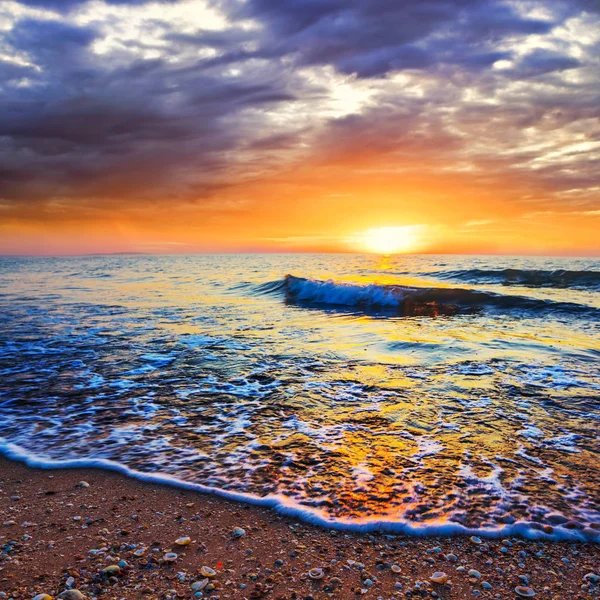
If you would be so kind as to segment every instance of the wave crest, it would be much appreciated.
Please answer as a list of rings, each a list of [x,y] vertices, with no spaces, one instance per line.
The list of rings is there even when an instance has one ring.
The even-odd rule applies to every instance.
[[[591,289],[600,289],[600,272],[588,270],[527,270],[506,268],[508,269],[473,269],[439,272],[435,274],[437,277],[475,283],[487,283],[507,285],[517,285],[528,287],[570,288]]]
[[[488,308],[503,310],[579,312],[597,312],[595,309],[577,304],[560,302],[458,288],[420,287],[393,285],[369,284],[365,285],[338,282],[331,280],[318,280],[299,277],[287,274],[283,280],[269,282],[256,287],[256,292],[262,294],[284,294],[287,302],[302,306],[356,311],[366,313],[380,313],[398,316],[427,316],[469,314]]]

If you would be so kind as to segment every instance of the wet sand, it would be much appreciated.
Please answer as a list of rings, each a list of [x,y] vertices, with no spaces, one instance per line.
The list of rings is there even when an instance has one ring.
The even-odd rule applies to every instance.
[[[70,587],[81,591],[61,597],[115,599],[224,598],[324,599],[436,597],[443,598],[518,598],[516,586],[534,589],[537,598],[564,600],[600,598],[600,584],[594,584],[600,574],[600,544],[532,542],[520,539],[482,540],[467,538],[423,538],[331,532],[286,518],[271,511],[192,492],[136,481],[117,474],[91,469],[38,471],[0,457],[0,598],[29,599],[42,592],[54,597]],[[433,573],[444,572],[449,579],[443,584],[432,583]],[[202,575],[203,566],[217,571],[213,578]],[[164,555],[171,552],[178,554],[174,562],[165,562]],[[190,537],[189,545],[177,546],[176,539]]]

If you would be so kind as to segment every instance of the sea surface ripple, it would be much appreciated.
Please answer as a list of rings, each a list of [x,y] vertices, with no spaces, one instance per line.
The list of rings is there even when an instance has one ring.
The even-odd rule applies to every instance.
[[[91,465],[254,502],[333,528],[431,534],[477,533],[484,535],[518,534],[539,538],[600,541],[600,260],[515,257],[314,255],[228,255],[156,256],[134,255],[49,258],[0,258],[0,452],[42,467]]]

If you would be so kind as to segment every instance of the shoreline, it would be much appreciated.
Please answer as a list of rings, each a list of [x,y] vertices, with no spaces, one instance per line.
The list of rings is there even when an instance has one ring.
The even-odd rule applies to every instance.
[[[484,539],[475,544],[469,536],[429,537],[333,531],[286,516],[269,509],[190,490],[129,478],[122,474],[95,468],[37,469],[0,456],[0,598],[29,599],[42,592],[53,596],[71,586],[81,591],[84,598],[128,599],[133,598],[272,598],[278,600],[361,597],[374,598],[440,597],[445,598],[516,598],[516,586],[531,587],[539,598],[565,599],[600,598],[600,586],[584,578],[587,573],[600,574],[600,545],[593,543],[525,540],[521,538]],[[216,577],[198,585],[215,585],[214,591],[192,589],[192,583],[204,582],[202,566],[217,570]],[[101,571],[122,561],[127,563],[116,576]],[[449,581],[437,585],[430,579],[435,572],[445,572]],[[178,555],[174,563],[164,562],[164,556],[171,551]],[[190,537],[190,545],[176,546],[176,539]],[[235,538],[236,527],[246,532]],[[133,553],[145,548],[139,557]]]
[[[600,524],[594,523],[593,528],[580,526],[569,528],[570,521],[565,527],[523,522],[507,524],[497,529],[481,528],[469,528],[457,523],[419,523],[415,524],[372,519],[366,520],[361,524],[340,520],[330,520],[306,509],[286,504],[277,498],[271,496],[262,498],[248,494],[216,488],[197,483],[187,482],[165,474],[140,472],[120,463],[102,459],[70,459],[62,460],[44,459],[33,456],[19,446],[10,444],[0,444],[0,457],[23,464],[29,468],[45,470],[98,470],[157,486],[165,486],[172,489],[189,491],[237,503],[247,504],[272,511],[284,517],[299,521],[305,524],[327,530],[335,530],[340,533],[361,534],[386,534],[394,536],[421,537],[427,538],[441,537],[479,536],[487,540],[494,539],[498,540],[510,537],[517,537],[532,541],[561,542],[600,543]]]

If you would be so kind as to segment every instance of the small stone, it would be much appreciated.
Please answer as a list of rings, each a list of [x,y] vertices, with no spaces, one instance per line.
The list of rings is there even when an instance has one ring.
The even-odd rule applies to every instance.
[[[401,573],[401,569],[398,564],[394,564],[391,566],[391,570],[395,573],[397,574]]]
[[[314,568],[309,570],[308,575],[311,579],[316,580],[324,579],[323,578],[324,576],[323,569],[319,568]]]
[[[203,566],[200,571],[201,575],[205,578],[212,578],[216,577],[217,574],[215,570],[207,566]]]
[[[239,527],[235,527],[233,530],[232,535],[234,538],[239,538],[244,536],[245,534],[246,536],[246,532],[243,528]]]
[[[45,593],[40,593],[33,598],[33,600],[53,600],[53,596],[51,596]]]
[[[191,584],[191,589],[194,591],[201,591],[206,588],[209,583],[209,579],[205,577],[205,579],[198,581],[195,582]]]
[[[524,586],[517,586],[514,591],[518,596],[525,597],[532,597],[536,595],[535,591],[532,588]]]
[[[178,538],[175,542],[176,545],[181,546],[186,546],[190,544],[191,542],[191,538],[187,536],[186,537],[182,537]]]
[[[438,571],[439,572],[434,572],[432,576],[430,578],[431,581],[437,584],[441,584],[446,583],[448,579],[448,575],[444,572]]]
[[[111,565],[107,567],[103,569],[102,568],[101,574],[107,577],[116,576],[120,575],[121,569],[118,565]]]
[[[145,554],[146,550],[145,548],[138,548],[140,549],[136,549],[133,553],[134,556],[139,557],[143,556]]]
[[[491,589],[492,587],[492,586],[489,582],[485,581],[480,585],[485,589]]]
[[[475,544],[476,545],[480,545],[483,543],[480,537],[476,536],[471,536],[470,539],[471,543]]]
[[[480,577],[481,579],[481,573],[476,570],[472,569],[468,571],[468,575],[471,577],[479,579]]]
[[[82,592],[76,589],[72,589],[70,590],[66,590],[59,594],[57,597],[58,600],[85,600],[85,597]]]
[[[175,562],[178,558],[178,557],[177,553],[171,552],[164,554],[163,558],[165,562]]]
[[[90,484],[88,482],[84,481],[79,481],[81,482],[77,483],[76,487],[81,488],[89,488],[90,486]]]

